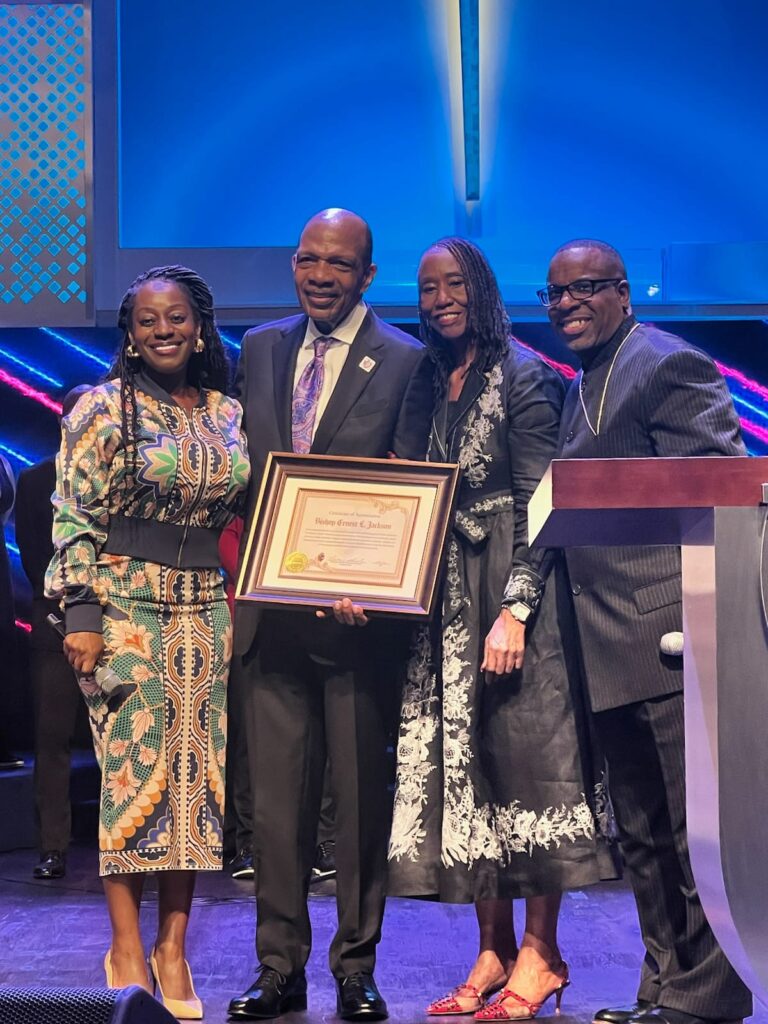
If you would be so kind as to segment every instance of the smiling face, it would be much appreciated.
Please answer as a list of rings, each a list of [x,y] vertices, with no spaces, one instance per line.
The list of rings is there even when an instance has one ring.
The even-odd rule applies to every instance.
[[[134,344],[147,368],[155,375],[166,377],[184,377],[199,334],[199,324],[187,293],[182,287],[172,281],[157,279],[144,282],[135,293],[130,326],[130,334]]]
[[[571,350],[578,352],[601,345],[610,339],[624,320],[630,307],[630,291],[628,282],[623,278],[623,271],[608,253],[596,248],[576,247],[559,252],[550,263],[547,284],[563,287],[575,281],[585,279],[593,280],[619,278],[620,282],[615,285],[600,285],[590,298],[574,299],[566,290],[557,304],[547,308],[548,316],[556,333]]]
[[[419,309],[433,332],[450,342],[462,339],[467,332],[469,300],[465,278],[456,259],[447,249],[437,246],[427,251],[422,258],[418,270]]]
[[[322,333],[329,334],[341,323],[358,303],[373,279],[377,268],[370,260],[370,235],[364,221],[350,212],[338,210],[321,214],[309,221],[302,233],[297,250],[293,257],[294,282],[298,299],[305,313],[312,318]]]

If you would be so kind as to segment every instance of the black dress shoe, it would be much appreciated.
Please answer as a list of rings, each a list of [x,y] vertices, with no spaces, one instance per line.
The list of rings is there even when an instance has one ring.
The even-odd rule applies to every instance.
[[[253,985],[241,996],[230,1001],[228,1011],[230,1018],[255,1020],[275,1018],[287,1012],[306,1010],[307,1006],[306,993],[307,989],[305,971],[295,972],[287,976],[271,968],[264,966],[260,970]]]
[[[228,862],[227,867],[232,878],[237,879],[254,879],[254,864],[252,852],[250,848],[243,848]]]
[[[594,1014],[593,1020],[593,1024],[624,1024],[632,1018],[647,1011],[655,1009],[655,1004],[646,1000],[638,999],[634,1005],[601,1009]]]
[[[717,1023],[726,1024],[720,1017],[702,1017],[672,1008],[658,1006],[641,1011],[630,1018],[628,1024],[713,1024]],[[729,1021],[728,1024],[741,1024],[736,1021]]]
[[[320,843],[317,847],[315,857],[315,861],[312,870],[310,884],[334,878],[336,877],[335,849],[335,841],[330,840]]]
[[[66,870],[66,858],[63,852],[56,850],[51,850],[43,853],[40,862],[33,868],[33,877],[37,879],[55,879],[64,877]]]
[[[364,1021],[384,1020],[389,1016],[386,1004],[377,987],[372,974],[360,972],[341,979],[336,979],[337,989],[337,1015],[345,1020]]]

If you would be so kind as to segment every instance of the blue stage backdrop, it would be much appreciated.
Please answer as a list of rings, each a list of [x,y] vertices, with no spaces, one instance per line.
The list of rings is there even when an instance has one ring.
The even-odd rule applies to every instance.
[[[119,14],[119,224],[123,248],[292,246],[306,214],[332,204],[358,209],[372,222],[381,269],[373,297],[395,303],[412,294],[413,271],[421,248],[442,234],[469,231],[490,254],[509,302],[530,303],[553,247],[570,237],[596,234],[624,249],[643,302],[768,302],[768,137],[762,129],[768,85],[768,5],[707,0],[647,0],[643,3],[479,0],[475,45],[470,25],[459,23],[460,0],[259,4],[227,0],[121,0]],[[465,145],[479,152],[479,202],[465,203]],[[461,102],[462,43],[465,73],[480,67],[465,122]]]

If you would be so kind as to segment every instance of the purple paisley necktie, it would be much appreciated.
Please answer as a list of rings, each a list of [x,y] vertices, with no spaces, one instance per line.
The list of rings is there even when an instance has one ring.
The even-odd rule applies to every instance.
[[[304,368],[294,389],[292,401],[292,436],[293,452],[301,454],[309,453],[311,447],[318,403],[322,390],[325,370],[324,365],[324,356],[333,338],[319,337],[313,341],[315,353],[314,357]]]

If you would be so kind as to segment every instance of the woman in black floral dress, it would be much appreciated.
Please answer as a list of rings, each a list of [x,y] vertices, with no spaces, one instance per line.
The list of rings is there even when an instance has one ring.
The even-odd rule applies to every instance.
[[[564,390],[559,374],[513,338],[495,278],[483,254],[468,241],[451,238],[436,243],[422,256],[418,276],[422,337],[432,351],[437,382],[429,459],[459,462],[462,478],[448,554],[441,620],[417,630],[409,662],[398,744],[398,772],[390,856],[390,894],[430,896],[453,902],[475,902],[480,930],[480,952],[465,984],[430,1005],[429,1014],[474,1014],[479,1019],[518,1019],[534,1016],[543,1001],[568,985],[568,971],[557,945],[557,923],[561,892],[598,881],[600,874],[590,769],[582,752],[577,666],[560,637],[570,631],[568,596],[559,561],[527,547],[527,503],[554,453]],[[514,932],[511,899],[526,898],[526,924],[519,948]],[[503,988],[495,1002],[486,1004],[487,995]]]

